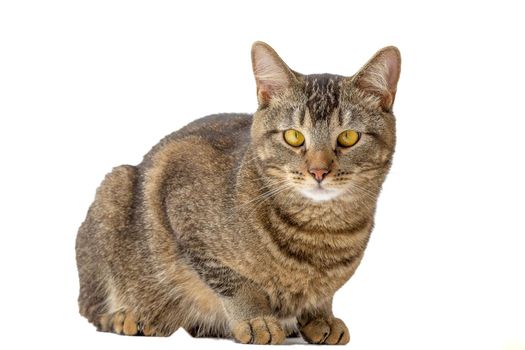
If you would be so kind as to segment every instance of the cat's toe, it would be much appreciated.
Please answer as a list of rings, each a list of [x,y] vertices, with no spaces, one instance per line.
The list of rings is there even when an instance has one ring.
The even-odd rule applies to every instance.
[[[249,320],[238,322],[236,326],[232,329],[234,338],[239,342],[245,344],[251,343],[252,344],[282,344],[285,339],[285,334],[278,320],[272,317],[259,317]]]
[[[145,336],[155,336],[157,333],[155,329],[155,328],[150,325],[145,325],[141,327],[142,329],[142,334]]]
[[[325,339],[324,343],[331,345],[342,345],[347,344],[350,340],[350,335],[348,329],[342,320],[335,318],[330,323],[330,335]]]
[[[112,332],[118,334],[131,336],[138,335],[153,336],[160,335],[153,326],[139,322],[133,313],[129,312],[118,312],[111,314],[110,312],[99,317],[98,322],[95,322],[99,331],[106,332]]]
[[[330,335],[330,327],[328,323],[323,319],[314,319],[306,324],[305,326],[300,329],[301,333],[303,337],[308,343],[319,344],[323,343],[326,338]]]
[[[138,332],[138,326],[137,321],[135,317],[132,313],[127,313],[124,320],[123,325],[122,331],[124,335],[128,335],[132,336],[137,334]]]
[[[250,323],[247,321],[242,321],[240,322],[239,322],[233,327],[232,332],[235,339],[237,341],[243,344],[247,344],[251,342],[252,338],[252,333]]]
[[[350,339],[349,332],[346,326],[342,320],[336,318],[332,319],[322,319],[320,318],[312,320],[305,325],[301,327],[300,333],[306,341],[313,344],[342,345],[347,344]]]
[[[112,326],[113,332],[118,334],[122,334],[122,331],[125,318],[125,314],[122,312],[118,312],[114,314],[112,318]]]

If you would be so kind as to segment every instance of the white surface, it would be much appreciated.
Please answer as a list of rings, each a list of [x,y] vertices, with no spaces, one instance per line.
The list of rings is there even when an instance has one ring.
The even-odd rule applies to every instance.
[[[257,106],[249,53],[251,42],[262,39],[274,47],[293,69],[306,73],[326,72],[351,75],[378,49],[389,44],[398,45],[404,58],[395,109],[398,120],[398,146],[393,168],[380,199],[376,226],[363,263],[354,277],[335,297],[335,312],[348,323],[352,336],[350,349],[525,349],[525,309],[524,140],[525,115],[523,105],[525,70],[523,11],[511,2],[422,2],[278,1],[240,2],[216,1],[155,2],[93,1],[1,1],[0,6],[0,194],[1,348],[44,347],[154,349],[179,349],[196,346],[233,347],[230,341],[194,340],[182,331],[167,339],[131,338],[99,333],[77,314],[76,298],[78,285],[74,257],[74,238],[99,183],[111,167],[125,163],[135,164],[163,136],[197,118],[215,112],[253,112]]]

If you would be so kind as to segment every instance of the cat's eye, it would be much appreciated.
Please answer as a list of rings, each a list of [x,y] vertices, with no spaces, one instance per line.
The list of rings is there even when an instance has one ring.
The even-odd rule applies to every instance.
[[[304,135],[300,132],[296,130],[292,129],[291,129],[284,131],[284,138],[287,143],[292,146],[297,147],[298,147],[304,144],[304,139],[305,141]]]
[[[359,141],[360,137],[360,133],[356,131],[352,130],[347,130],[345,131],[344,131],[340,134],[339,135],[337,139],[338,145],[342,146],[343,147],[350,147],[354,145]]]

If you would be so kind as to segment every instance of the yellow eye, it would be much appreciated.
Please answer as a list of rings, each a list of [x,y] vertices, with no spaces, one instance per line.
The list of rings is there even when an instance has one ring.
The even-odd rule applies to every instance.
[[[339,134],[339,135],[337,139],[339,145],[343,147],[350,147],[354,145],[359,141],[360,137],[360,133],[357,132],[353,130],[347,130]]]
[[[300,132],[298,131],[293,129],[289,129],[284,132],[284,138],[287,143],[292,146],[297,147],[303,145],[305,138],[304,140],[304,135]]]

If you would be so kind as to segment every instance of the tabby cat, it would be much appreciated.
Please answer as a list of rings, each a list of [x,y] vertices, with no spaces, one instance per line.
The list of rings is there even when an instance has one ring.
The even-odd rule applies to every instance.
[[[219,114],[200,119],[166,137],[149,152],[138,166],[122,165],[113,169],[102,182],[77,236],[76,253],[80,284],[79,311],[101,331],[130,335],[168,336],[181,327],[196,337],[232,337],[239,343],[282,344],[287,336],[300,334],[310,344],[347,344],[350,337],[345,323],[332,314],[332,299],[335,292],[353,275],[361,260],[372,229],[378,194],[392,162],[395,143],[395,120],[392,110],[400,68],[400,53],[395,47],[386,47],[380,51],[353,77],[326,74],[304,75],[291,70],[270,46],[257,41],[252,48],[252,60],[257,89],[258,109],[254,114]]]

